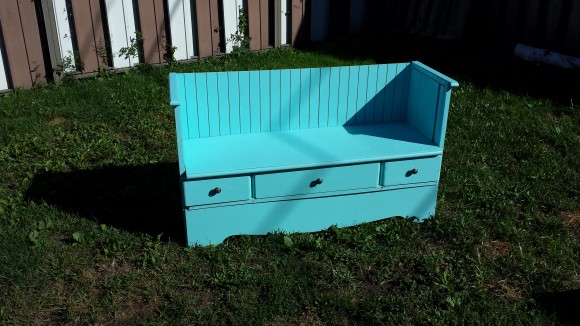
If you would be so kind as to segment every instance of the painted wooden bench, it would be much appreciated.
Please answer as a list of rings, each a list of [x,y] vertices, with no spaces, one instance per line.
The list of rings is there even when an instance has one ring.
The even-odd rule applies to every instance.
[[[394,216],[413,216],[424,219],[434,214],[451,91],[457,82],[418,62],[409,63],[301,69],[170,74],[170,102],[175,111],[179,165],[186,233],[188,244],[218,244],[228,236],[240,234],[265,234],[272,231],[301,232],[319,231],[333,225],[348,226]]]

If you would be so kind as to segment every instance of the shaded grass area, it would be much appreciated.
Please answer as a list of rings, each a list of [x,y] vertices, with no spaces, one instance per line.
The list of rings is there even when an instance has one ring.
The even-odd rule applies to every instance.
[[[318,53],[284,50],[211,59],[195,63],[158,68],[142,66],[125,74],[52,85],[0,98],[0,322],[11,324],[263,324],[267,325],[372,324],[553,324],[578,322],[574,314],[580,286],[580,241],[578,237],[580,204],[580,114],[566,91],[537,92],[521,83],[522,75],[496,82],[481,77],[484,70],[507,79],[503,66],[477,66],[478,73],[460,73],[443,54],[447,45],[394,40],[392,49],[380,48],[363,56],[348,53],[347,48],[360,48],[356,42],[343,47],[327,43]],[[186,248],[183,244],[177,171],[173,114],[168,104],[167,72],[326,66],[379,62],[404,61],[420,59],[459,80],[461,87],[453,92],[436,218],[420,223],[398,217],[345,229],[332,228],[315,234],[273,234],[265,236],[233,236],[220,246]],[[453,58],[460,67],[485,64],[474,57]],[[525,65],[509,68],[523,71],[529,84],[536,67]],[[542,67],[542,74],[562,74]]]

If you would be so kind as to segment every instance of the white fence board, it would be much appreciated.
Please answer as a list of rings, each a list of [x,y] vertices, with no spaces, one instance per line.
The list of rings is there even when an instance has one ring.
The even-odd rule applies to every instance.
[[[195,19],[192,13],[191,2],[193,0],[168,0],[168,8],[170,24],[171,42],[175,50],[173,55],[176,60],[185,60],[190,59],[197,55],[196,50],[196,37],[197,39]]]
[[[289,44],[290,42],[290,38],[288,34],[289,33],[290,19],[290,15],[289,0],[279,0],[281,1],[281,5],[280,7],[282,12],[281,15],[280,29],[281,37],[280,42],[281,40],[281,44]]]
[[[119,56],[119,51],[123,48],[127,48],[132,46],[131,42],[131,38],[136,39],[136,30],[134,13],[132,0],[105,0],[110,37],[112,54],[113,54],[113,66],[116,68],[132,67],[139,62],[138,56],[126,58],[124,55]]]
[[[74,56],[74,51],[70,26],[69,17],[73,14],[68,12],[66,4],[66,0],[53,0],[53,5],[56,25],[58,36],[60,55],[61,59],[65,60],[65,57],[69,57],[72,61],[73,65],[75,63]],[[66,71],[70,72],[75,70],[74,67],[66,67]],[[75,67],[78,69],[79,67]]]
[[[237,31],[238,27],[239,17],[239,10],[243,8],[242,6],[243,0],[223,0],[223,14],[224,20],[223,24],[224,26],[224,31],[226,42],[226,53],[232,52],[234,46],[240,46],[239,41],[235,41],[235,35]]]
[[[3,58],[4,46],[4,45],[0,36],[0,90],[7,90],[8,88],[7,75],[5,67],[5,63]]]

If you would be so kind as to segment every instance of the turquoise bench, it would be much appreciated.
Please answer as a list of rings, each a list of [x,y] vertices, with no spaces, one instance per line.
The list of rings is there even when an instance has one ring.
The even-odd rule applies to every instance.
[[[422,220],[434,214],[451,90],[458,86],[457,82],[418,62],[324,68],[170,74],[170,102],[175,111],[180,180],[187,241],[191,245],[219,244],[228,236],[242,234],[265,234],[272,231],[301,232],[319,231],[334,225],[341,227],[396,216],[414,216]]]

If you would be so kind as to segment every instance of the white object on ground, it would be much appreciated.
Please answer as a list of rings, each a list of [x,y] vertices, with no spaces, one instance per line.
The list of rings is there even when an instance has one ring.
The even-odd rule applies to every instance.
[[[570,68],[580,68],[580,58],[578,58],[562,54],[545,49],[537,48],[521,44],[517,44],[514,52],[515,56],[527,61],[532,61],[556,66],[569,69]]]

